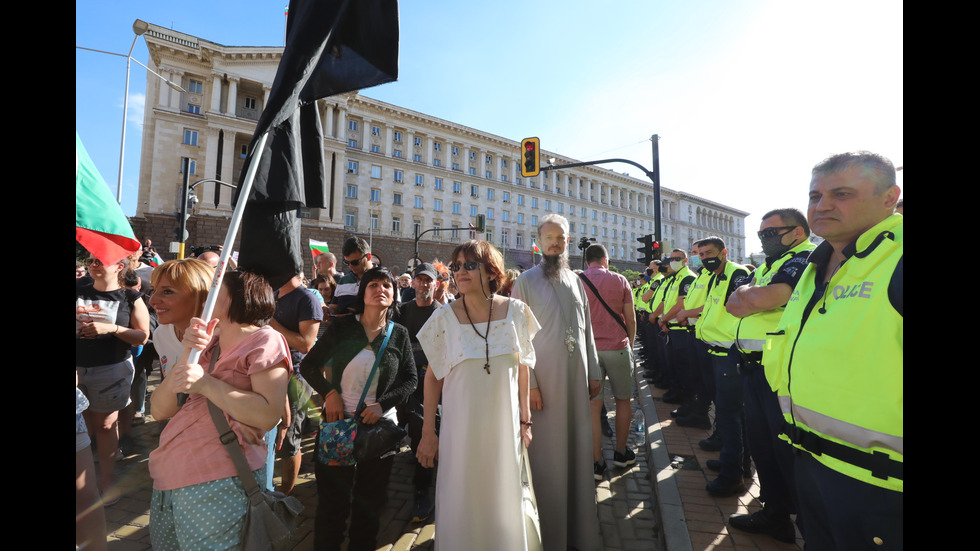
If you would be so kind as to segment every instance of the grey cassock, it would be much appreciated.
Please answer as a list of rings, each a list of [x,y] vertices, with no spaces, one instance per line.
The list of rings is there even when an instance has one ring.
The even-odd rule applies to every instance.
[[[591,325],[588,301],[582,283],[571,270],[562,270],[560,280],[552,282],[546,279],[540,266],[521,274],[514,284],[512,296],[528,304],[542,327],[532,340],[537,360],[531,372],[531,388],[539,388],[544,409],[532,412],[533,440],[528,450],[540,520],[544,551],[565,551],[570,546],[581,551],[593,551],[601,548],[593,468],[591,424],[588,379],[599,380],[598,360]],[[566,339],[570,328],[575,350],[569,355]]]

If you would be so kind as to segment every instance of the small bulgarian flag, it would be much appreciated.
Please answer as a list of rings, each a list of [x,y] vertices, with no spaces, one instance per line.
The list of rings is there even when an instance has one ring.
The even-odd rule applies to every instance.
[[[108,186],[84,148],[79,136],[76,131],[76,241],[95,257],[105,264],[112,264],[140,250],[141,246],[120,206],[112,195]]]
[[[324,253],[329,252],[328,242],[323,242],[310,239],[309,244],[313,257],[315,258],[319,255]]]
[[[539,255],[543,255],[540,249],[536,243],[536,241],[532,241],[532,246],[533,254]]]

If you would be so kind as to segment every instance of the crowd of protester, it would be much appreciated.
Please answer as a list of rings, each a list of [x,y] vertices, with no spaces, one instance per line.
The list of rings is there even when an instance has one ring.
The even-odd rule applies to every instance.
[[[759,235],[767,259],[758,269],[731,261],[725,241],[713,235],[672,251],[632,284],[610,270],[604,247],[592,244],[584,253],[589,268],[576,276],[568,266],[568,222],[551,214],[537,228],[544,251],[541,264],[525,273],[505,268],[499,251],[485,241],[468,241],[455,248],[446,265],[435,258],[398,275],[375,263],[368,243],[355,236],[343,242],[340,260],[331,252],[317,254],[313,279],[298,274],[277,290],[256,273],[226,271],[211,321],[200,319],[221,248],[201,249],[196,258],[162,262],[148,240],[142,251],[108,266],[93,258],[76,264],[76,542],[94,550],[106,547],[104,507],[120,497],[114,479],[115,460],[133,446],[130,426],[145,422],[147,413],[166,425],[148,463],[153,481],[150,524],[154,549],[196,549],[205,544],[237,548],[248,503],[236,468],[224,451],[208,408],[211,403],[226,417],[257,480],[271,491],[274,469],[280,473],[280,492],[292,494],[300,471],[302,439],[324,424],[355,416],[369,426],[384,418],[406,427],[414,463],[412,522],[436,518],[436,546],[442,549],[597,549],[600,545],[592,480],[602,480],[606,472],[600,434],[614,435],[614,466],[631,466],[636,454],[627,446],[634,365],[678,407],[671,414],[677,424],[713,431],[699,446],[720,454],[706,466],[718,473],[705,490],[716,497],[745,494],[744,478],[758,471],[765,508],[753,514],[732,516],[730,526],[793,543],[799,532],[813,548],[862,548],[861,530],[897,549],[902,547],[901,396],[901,215],[892,213],[899,196],[890,161],[865,152],[832,157],[814,168],[808,214],[787,207],[765,213]],[[828,398],[833,387],[811,369],[820,359],[788,360],[773,353],[773,334],[817,339],[783,313],[809,302],[803,320],[822,298],[818,318],[846,297],[866,298],[899,334],[878,337],[892,362],[874,372],[890,379],[883,412],[838,413],[844,398]],[[374,550],[394,456],[388,453],[356,462],[313,460],[318,495],[314,548],[322,550]],[[862,447],[786,403],[795,403],[888,434],[891,440]],[[541,530],[529,530],[521,485],[534,473]],[[599,389],[608,375],[616,402],[615,433],[609,428]],[[824,392],[817,396],[787,385],[790,370]],[[163,376],[146,409],[147,376],[156,364]],[[846,496],[826,497],[827,487],[863,494],[861,499]],[[858,508],[884,506],[873,521]],[[810,242],[811,228],[827,241],[818,248]],[[844,274],[858,260],[871,271]]]

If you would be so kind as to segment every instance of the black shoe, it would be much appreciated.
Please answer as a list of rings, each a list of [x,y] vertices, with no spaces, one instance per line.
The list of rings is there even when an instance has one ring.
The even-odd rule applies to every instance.
[[[788,513],[778,514],[772,514],[765,508],[752,514],[738,515],[732,515],[729,519],[729,525],[742,531],[753,533],[765,534],[779,541],[787,543],[796,543],[796,529]]]
[[[683,416],[679,416],[676,418],[676,422],[679,426],[697,428],[707,430],[712,428],[711,420],[706,416],[701,416],[693,414]]]
[[[425,490],[416,490],[411,522],[426,522],[431,515],[433,508],[433,504],[428,492]]]
[[[747,489],[742,480],[737,480],[733,481],[724,477],[720,476],[707,484],[706,489],[710,495],[718,497],[726,497],[730,496],[741,495],[745,493]]]
[[[636,459],[635,452],[627,448],[622,454],[617,451],[614,451],[613,464],[618,467],[627,467],[636,463]]]
[[[594,461],[594,479],[597,481],[601,481],[604,479],[604,475],[607,469],[607,466],[604,461],[600,464],[598,461]]]
[[[721,472],[721,461],[718,459],[709,459],[705,462],[705,466],[710,470],[716,472]],[[750,463],[749,465],[743,467],[743,477],[750,479],[754,476],[754,472]]]
[[[606,416],[601,416],[600,422],[601,426],[601,430],[602,434],[606,437],[613,437],[614,433],[612,429]]]
[[[702,450],[709,451],[721,451],[722,445],[720,437],[716,431],[712,433],[709,437],[705,439],[700,441],[698,445]]]
[[[676,409],[671,411],[670,414],[673,418],[684,417],[690,415],[690,409],[686,405],[682,405]]]

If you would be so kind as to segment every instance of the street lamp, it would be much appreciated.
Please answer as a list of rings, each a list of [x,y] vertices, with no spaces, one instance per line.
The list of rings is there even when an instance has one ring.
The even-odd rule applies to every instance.
[[[132,52],[139,37],[146,33],[149,27],[148,22],[136,19],[133,24],[134,39],[128,54],[123,54],[83,47],[75,45],[79,49],[123,57],[127,58],[126,79],[124,97],[123,114],[117,189],[117,202],[122,203],[122,186],[126,130],[126,119],[128,112],[129,84],[130,79],[131,61],[134,61],[151,73],[162,79],[168,86],[178,91],[187,93],[183,88],[165,77],[157,73],[139,61],[131,57]]]

